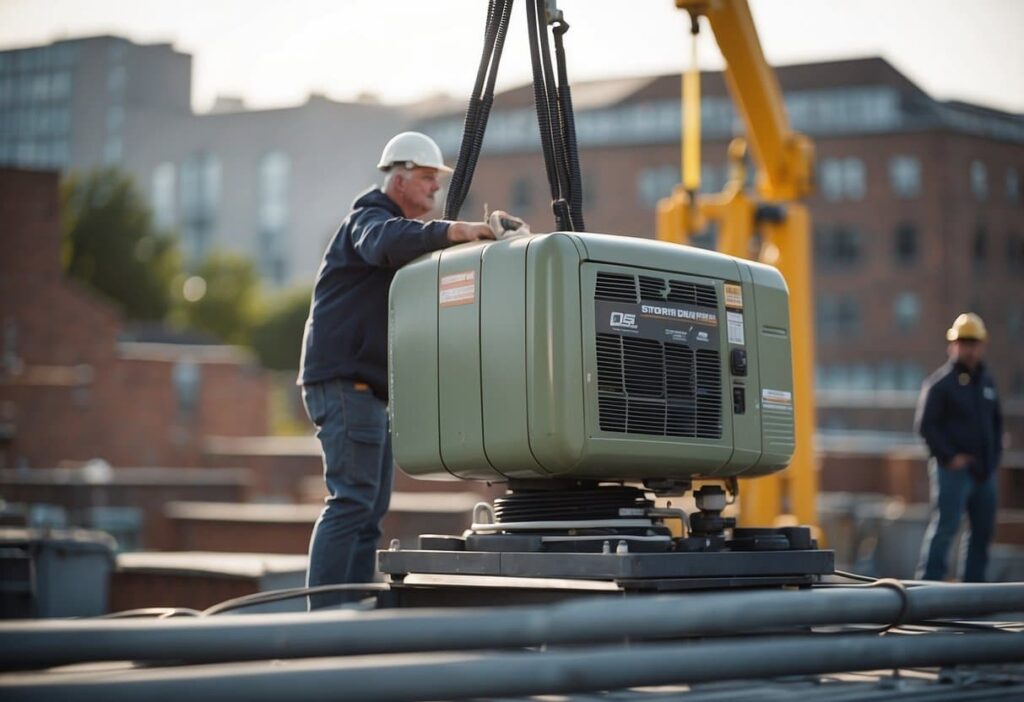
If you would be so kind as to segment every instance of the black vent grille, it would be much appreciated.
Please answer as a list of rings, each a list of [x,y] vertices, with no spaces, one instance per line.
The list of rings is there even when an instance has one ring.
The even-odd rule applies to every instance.
[[[720,439],[722,430],[721,413],[721,373],[719,352],[714,350],[694,350],[685,345],[607,334],[597,334],[597,345],[599,425],[602,431],[656,435]]]
[[[718,303],[716,290],[713,286],[675,280],[667,280],[657,277],[642,275],[638,277],[641,300],[653,302],[678,302],[717,310]]]
[[[595,290],[595,299],[600,300],[637,303],[635,276],[602,272],[598,272]]]

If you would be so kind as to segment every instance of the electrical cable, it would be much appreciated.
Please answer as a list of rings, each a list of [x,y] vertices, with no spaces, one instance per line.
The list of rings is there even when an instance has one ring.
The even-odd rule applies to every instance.
[[[463,138],[457,160],[455,169],[450,180],[446,202],[445,217],[449,218],[449,211],[461,190],[466,161],[469,151],[472,147],[472,139],[466,137],[472,133],[477,123],[480,104],[478,98],[483,89],[486,68],[491,58],[497,25],[495,24],[496,0],[490,0],[485,25],[484,44],[476,78],[464,118]]]
[[[836,569],[833,572],[834,575],[848,579],[866,582],[870,583],[877,582],[878,578]]]
[[[202,611],[199,616],[210,616],[241,608],[291,599],[316,594],[336,592],[359,592],[374,593],[385,592],[390,589],[387,583],[345,583],[337,584],[286,589],[255,593],[223,601]]]
[[[533,80],[534,99],[545,167],[553,204],[561,197],[559,176],[554,157],[552,132],[550,122],[551,118],[545,80],[543,74],[544,68],[539,47],[540,42],[538,20],[538,8],[534,0],[527,0],[526,5],[528,32]],[[564,229],[558,210],[555,209],[556,227]]]
[[[121,611],[97,616],[96,619],[120,619],[154,617],[160,619],[170,618],[180,616],[200,616],[201,612],[195,609],[180,607],[148,607]]]
[[[473,91],[468,104],[464,124],[463,136],[458,160],[448,188],[444,213],[445,219],[456,219],[468,193],[481,149],[492,104],[497,73],[508,27],[513,0],[491,0],[486,21],[484,46]]]
[[[580,170],[577,140],[571,94],[567,73],[564,45],[564,35],[569,29],[569,24],[560,16],[553,29],[558,77],[558,101],[565,155],[565,166],[568,177],[568,193],[571,219],[576,231],[586,230],[583,217],[582,175]]]

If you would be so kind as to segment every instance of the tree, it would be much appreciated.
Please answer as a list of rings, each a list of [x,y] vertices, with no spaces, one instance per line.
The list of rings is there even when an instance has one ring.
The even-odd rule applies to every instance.
[[[260,311],[261,291],[259,277],[251,260],[237,254],[214,252],[201,262],[193,276],[179,276],[180,288],[175,297],[175,307],[171,315],[172,321],[178,325],[207,332],[227,343],[245,345],[249,340],[249,332]]]
[[[250,340],[252,346],[264,367],[276,370],[298,370],[304,328],[310,307],[311,291],[308,287],[300,287],[280,293],[269,301],[262,316],[252,329]]]
[[[118,304],[129,319],[155,320],[163,318],[170,308],[172,282],[180,269],[180,258],[173,239],[155,229],[151,212],[130,177],[114,169],[104,169],[82,174],[71,174],[61,185],[61,214],[65,268],[67,273]]]

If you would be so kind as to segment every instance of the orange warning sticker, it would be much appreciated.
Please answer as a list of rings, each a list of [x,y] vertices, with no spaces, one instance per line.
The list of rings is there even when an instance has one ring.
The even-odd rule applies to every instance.
[[[724,287],[725,305],[727,308],[742,309],[743,307],[742,289],[741,285],[726,283]]]
[[[439,307],[445,307],[475,303],[475,271],[470,270],[462,272],[445,275],[441,277],[439,285]]]

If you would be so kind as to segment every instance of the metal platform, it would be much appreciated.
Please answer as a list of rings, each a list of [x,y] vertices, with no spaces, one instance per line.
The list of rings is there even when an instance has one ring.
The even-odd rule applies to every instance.
[[[621,595],[695,590],[790,586],[807,587],[834,571],[834,553],[826,550],[755,552],[639,553],[608,554],[576,553],[471,552],[414,550],[378,551],[378,569],[391,577],[395,606],[429,606],[472,602],[479,605],[551,602],[584,595],[612,594]]]

